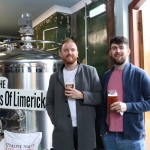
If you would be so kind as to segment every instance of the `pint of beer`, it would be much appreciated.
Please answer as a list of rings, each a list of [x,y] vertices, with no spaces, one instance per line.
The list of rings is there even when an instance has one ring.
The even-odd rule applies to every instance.
[[[70,79],[66,78],[65,83],[65,87],[74,88],[75,88],[75,80],[74,79]]]
[[[74,84],[72,83],[66,83],[66,87],[74,88]]]
[[[113,103],[118,101],[118,95],[116,90],[108,90],[108,104],[109,106]]]

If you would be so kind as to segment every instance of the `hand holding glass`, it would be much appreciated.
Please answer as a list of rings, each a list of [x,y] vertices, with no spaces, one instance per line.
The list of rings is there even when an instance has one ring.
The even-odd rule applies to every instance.
[[[113,105],[113,103],[118,101],[118,94],[116,90],[108,90],[108,102],[109,108],[112,103]],[[123,112],[120,112],[120,115],[123,115]]]
[[[118,94],[116,90],[108,90],[108,102],[109,108],[111,104],[118,101]]]

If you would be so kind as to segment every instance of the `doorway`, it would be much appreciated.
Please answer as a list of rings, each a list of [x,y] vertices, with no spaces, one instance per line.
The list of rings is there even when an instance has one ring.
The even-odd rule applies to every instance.
[[[150,33],[150,28],[149,30],[150,24],[150,19],[149,21],[150,11],[149,7],[150,5],[150,1],[148,0],[134,0],[130,3],[129,8],[129,44],[131,49],[130,62],[134,64],[136,66],[141,68],[145,70],[150,77],[150,75]],[[146,150],[149,150],[150,144],[150,112],[146,112],[145,115],[145,122],[146,136],[145,140],[146,146]]]

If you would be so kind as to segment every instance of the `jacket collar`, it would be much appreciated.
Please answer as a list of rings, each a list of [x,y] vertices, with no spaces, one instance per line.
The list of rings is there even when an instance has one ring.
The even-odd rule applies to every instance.
[[[65,66],[64,62],[60,68],[61,71],[63,71],[63,69]],[[78,65],[80,66],[82,64],[77,60]]]
[[[107,96],[107,88],[110,77],[115,68],[115,65],[107,72],[105,80],[105,83],[103,83],[103,90],[106,91],[104,94],[105,98]],[[127,62],[125,65],[124,69],[123,70],[123,77],[125,73],[126,74],[130,65],[131,64]],[[107,101],[105,101],[105,106],[107,106]]]
[[[64,62],[58,71],[57,75],[59,80],[63,86],[65,85],[64,82],[63,70],[65,66]],[[78,66],[77,75],[81,69],[81,64],[77,59]]]
[[[126,62],[126,63],[123,70],[129,69],[128,68],[130,64],[131,63]],[[114,64],[110,71],[111,74],[115,68],[115,66]]]

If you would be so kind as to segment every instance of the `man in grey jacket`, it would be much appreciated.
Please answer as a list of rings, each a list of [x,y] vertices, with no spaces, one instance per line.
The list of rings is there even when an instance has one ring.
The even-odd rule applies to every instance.
[[[64,63],[58,71],[51,75],[46,100],[46,109],[53,125],[54,125],[53,136],[53,146],[55,150],[92,150],[96,148],[95,120],[96,114],[94,105],[98,105],[101,101],[102,89],[99,77],[95,68],[91,66],[85,65],[80,64],[77,60],[78,56],[78,51],[76,43],[70,39],[66,39],[62,44],[61,52],[60,54],[62,59]]]

